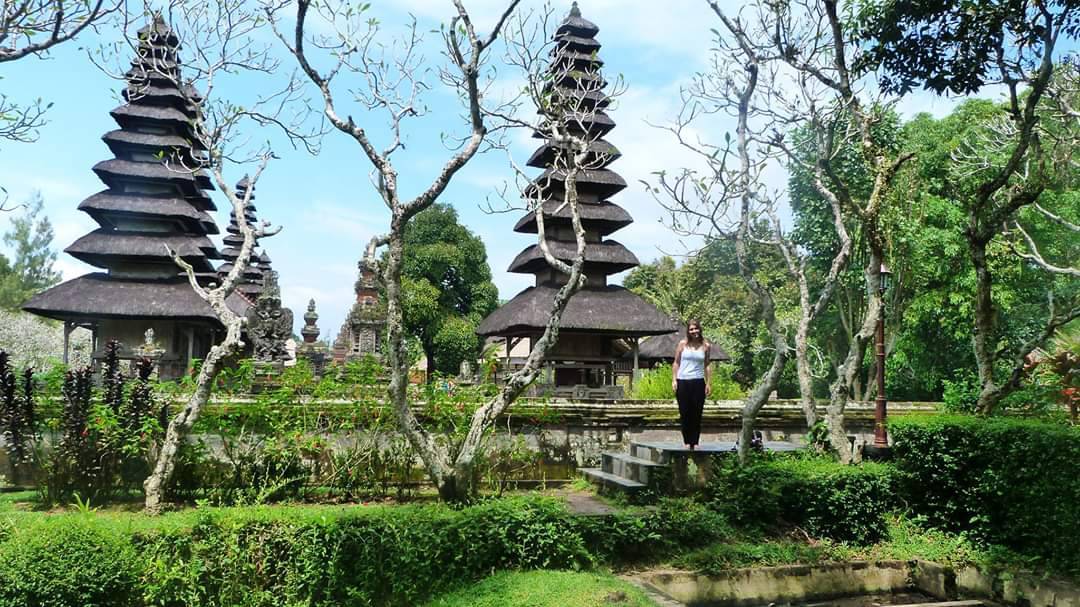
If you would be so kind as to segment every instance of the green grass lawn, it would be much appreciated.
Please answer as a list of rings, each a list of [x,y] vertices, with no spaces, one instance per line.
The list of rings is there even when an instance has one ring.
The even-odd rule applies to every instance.
[[[543,571],[516,571],[497,573],[478,583],[438,598],[428,603],[427,607],[654,607],[656,603],[652,601],[638,588],[609,574],[589,572]]]

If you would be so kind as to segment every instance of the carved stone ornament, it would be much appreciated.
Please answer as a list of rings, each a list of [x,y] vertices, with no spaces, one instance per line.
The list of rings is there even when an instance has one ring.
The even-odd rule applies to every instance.
[[[282,362],[289,358],[285,343],[292,336],[293,320],[292,311],[281,306],[280,292],[277,282],[276,272],[271,272],[266,278],[264,287],[254,306],[250,308],[246,316],[247,322],[247,335],[253,347],[253,356],[257,362]]]

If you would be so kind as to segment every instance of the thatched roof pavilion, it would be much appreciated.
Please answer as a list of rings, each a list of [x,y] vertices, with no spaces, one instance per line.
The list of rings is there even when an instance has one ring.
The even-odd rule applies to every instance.
[[[668,334],[649,337],[641,341],[639,347],[639,359],[642,365],[650,368],[661,363],[673,363],[675,350],[679,343],[686,335],[681,331]],[[731,357],[725,350],[715,343],[710,343],[709,354],[710,361],[717,362],[731,362]]]
[[[213,188],[206,173],[182,167],[198,167],[205,151],[200,148],[191,123],[198,110],[179,89],[179,39],[159,15],[139,32],[139,52],[126,76],[125,103],[110,113],[120,127],[102,136],[114,157],[98,163],[92,169],[108,188],[85,199],[78,207],[101,226],[72,243],[65,251],[76,258],[104,270],[67,281],[33,297],[24,307],[29,312],[64,321],[66,334],[77,325],[90,328],[94,334],[96,354],[107,340],[118,339],[124,356],[133,356],[147,329],[153,329],[158,344],[166,351],[158,367],[163,378],[184,374],[191,359],[204,356],[214,342],[221,325],[208,305],[196,295],[166,250],[176,251],[207,282],[218,279],[212,261],[221,257],[208,236],[219,232],[210,212],[216,209],[206,191]],[[246,306],[240,297],[233,297],[229,303],[241,310]]]
[[[640,337],[673,333],[678,327],[653,305],[623,287],[608,284],[608,276],[639,266],[638,258],[621,243],[606,237],[632,223],[630,214],[608,199],[627,187],[624,179],[608,167],[621,153],[603,138],[616,124],[605,111],[610,103],[600,71],[598,26],[583,18],[576,3],[557,29],[551,63],[551,79],[547,86],[552,95],[573,100],[574,110],[565,115],[563,127],[590,138],[586,164],[577,179],[582,224],[586,232],[585,265],[587,284],[570,300],[561,320],[559,342],[548,356],[547,389],[573,388],[576,395],[585,386],[613,396],[619,391],[601,389],[614,384],[617,374],[631,374],[637,367],[636,356],[630,366],[622,361],[624,343],[630,343],[633,352]],[[549,268],[537,243],[525,248],[513,261],[507,271],[535,275],[535,286],[524,290],[483,320],[476,331],[482,336],[506,338],[508,353],[516,340],[539,338],[549,319],[554,294],[567,277]],[[527,187],[526,196],[541,196],[546,236],[551,252],[559,259],[570,262],[576,252],[569,206],[563,204],[566,171],[553,166],[559,155],[559,144],[548,138],[530,158],[527,165],[545,170]],[[521,218],[514,227],[515,232],[535,234],[539,231],[533,212]]]

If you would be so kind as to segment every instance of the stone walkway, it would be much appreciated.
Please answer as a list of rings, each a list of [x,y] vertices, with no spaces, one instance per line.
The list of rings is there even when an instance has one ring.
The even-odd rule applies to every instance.
[[[567,492],[561,496],[566,500],[568,509],[571,514],[582,516],[605,516],[615,513],[617,510],[606,503],[595,495],[589,492]]]

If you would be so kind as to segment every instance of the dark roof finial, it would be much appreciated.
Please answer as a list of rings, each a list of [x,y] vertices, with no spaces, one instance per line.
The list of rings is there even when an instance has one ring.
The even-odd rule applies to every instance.
[[[581,17],[581,12],[579,8],[576,0],[572,4],[570,12],[570,16],[575,17]]]

